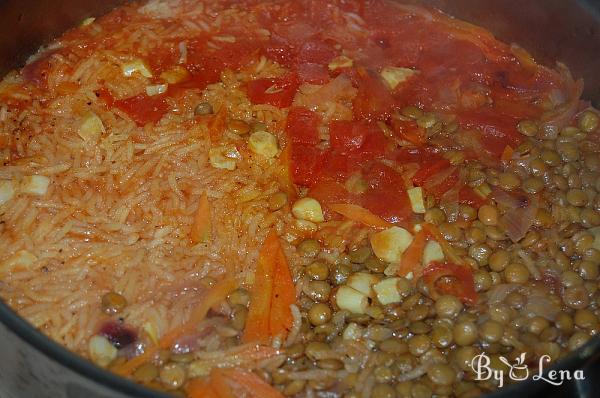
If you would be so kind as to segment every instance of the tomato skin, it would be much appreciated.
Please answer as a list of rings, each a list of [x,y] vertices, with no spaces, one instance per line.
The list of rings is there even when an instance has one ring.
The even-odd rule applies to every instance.
[[[473,274],[472,270],[467,266],[463,266],[450,263],[431,262],[423,271],[423,278],[430,291],[430,294],[449,294],[457,297],[466,304],[475,305],[478,299],[478,295],[475,289]],[[450,277],[451,281],[445,282],[440,279],[444,277]]]
[[[290,74],[282,78],[272,79],[266,78],[250,81],[247,86],[248,96],[252,103],[257,104],[268,104],[280,108],[285,108],[291,105],[299,84],[295,75]]]
[[[319,115],[305,107],[291,107],[288,113],[286,129],[286,133],[291,142],[312,145],[317,145],[320,141],[318,129],[321,122],[321,118]]]
[[[164,95],[154,96],[148,96],[144,94],[140,94],[140,95],[125,99],[114,101],[114,105],[129,115],[134,122],[140,127],[150,123],[155,123],[159,121],[169,109],[169,106],[165,99]]]

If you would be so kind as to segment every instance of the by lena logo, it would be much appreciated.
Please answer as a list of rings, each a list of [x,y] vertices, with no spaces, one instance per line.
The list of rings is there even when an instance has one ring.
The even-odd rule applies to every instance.
[[[522,381],[527,379],[530,375],[529,366],[525,363],[526,353],[523,353],[512,363],[506,358],[500,355],[498,359],[508,368],[508,374],[504,369],[491,368],[491,360],[485,353],[481,353],[473,358],[470,365],[473,370],[478,381],[489,380],[491,379],[497,381],[499,388],[503,387],[505,378],[515,381]],[[573,372],[569,370],[550,370],[544,376],[544,366],[551,362],[551,357],[548,355],[542,355],[539,359],[537,371],[532,377],[533,380],[541,380],[555,386],[561,386],[565,381],[572,380],[585,380],[584,371],[580,369]]]

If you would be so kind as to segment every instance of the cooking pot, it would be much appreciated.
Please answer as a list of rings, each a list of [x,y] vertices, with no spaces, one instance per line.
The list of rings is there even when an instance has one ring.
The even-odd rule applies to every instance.
[[[540,62],[550,64],[556,61],[564,62],[577,78],[584,78],[586,86],[584,97],[600,105],[600,2],[593,0],[505,0],[491,1],[469,0],[409,0],[408,2],[436,7],[452,15],[487,28],[504,41],[518,43],[532,53]],[[0,301],[0,398],[125,398],[129,397],[168,398],[167,394],[153,391],[101,369],[52,341],[15,314],[10,308]],[[22,66],[26,59],[41,45],[48,42],[87,17],[100,15],[125,1],[121,0],[0,0],[0,74],[4,74],[11,69]],[[517,395],[555,397],[596,397],[600,388],[600,335],[552,367],[545,370],[545,376],[552,369],[572,371],[582,369],[585,380],[566,380],[559,387],[541,380],[530,380],[508,386],[488,396],[497,398]],[[537,374],[538,369],[531,369],[531,373]]]

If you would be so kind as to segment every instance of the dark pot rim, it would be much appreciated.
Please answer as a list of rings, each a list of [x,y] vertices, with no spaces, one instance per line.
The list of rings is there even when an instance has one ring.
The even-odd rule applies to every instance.
[[[58,363],[92,382],[113,390],[135,397],[152,398],[170,398],[168,394],[147,388],[128,379],[117,375],[95,365],[88,360],[67,349],[38,330],[18,314],[0,299],[0,322],[27,344],[43,354],[48,358]],[[589,360],[600,356],[600,336],[594,336],[590,341],[552,366],[544,369],[544,376],[551,370],[573,370],[583,368]],[[534,392],[550,386],[542,381],[535,381],[530,378],[522,382],[508,385],[499,390],[485,395],[486,398],[504,398],[511,397],[518,393]]]
[[[49,359],[58,363],[64,367],[93,383],[101,385],[107,388],[133,397],[154,398],[169,398],[170,395],[150,389],[95,365],[88,360],[67,349],[44,334],[19,315],[3,301],[0,299],[0,322],[25,343],[37,350]]]

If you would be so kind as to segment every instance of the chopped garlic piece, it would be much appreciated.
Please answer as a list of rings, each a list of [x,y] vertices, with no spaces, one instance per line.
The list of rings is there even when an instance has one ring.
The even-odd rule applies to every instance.
[[[38,196],[42,196],[46,194],[50,183],[50,179],[48,177],[39,175],[25,176],[21,181],[20,188],[20,192],[30,195]]]
[[[391,89],[395,89],[399,84],[405,81],[412,76],[418,72],[412,69],[399,67],[386,67],[381,71],[381,75],[383,79],[387,82]]]
[[[1,205],[9,201],[14,197],[15,191],[15,184],[13,181],[7,180],[4,180],[0,181],[0,205]]]
[[[375,284],[379,282],[380,278],[373,274],[362,272],[358,272],[353,274],[348,278],[347,285],[360,292],[372,298],[374,296],[372,288]]]
[[[347,327],[344,330],[342,336],[344,340],[357,340],[363,337],[363,328],[357,324],[355,323],[349,323]]]
[[[0,264],[0,270],[3,273],[9,273],[14,271],[30,269],[38,259],[35,255],[26,250],[19,250]]]
[[[176,84],[181,82],[185,80],[189,77],[189,73],[187,69],[181,66],[176,66],[161,73],[159,77],[169,84]]]
[[[407,192],[411,203],[412,211],[417,214],[424,214],[426,211],[424,203],[423,195],[423,191],[421,187],[416,187],[410,188]]]
[[[78,130],[78,135],[86,142],[92,143],[97,142],[100,137],[105,130],[102,120],[94,113],[90,111],[85,117]]]
[[[131,77],[136,72],[147,78],[151,78],[153,75],[150,69],[145,62],[139,59],[137,59],[126,63],[122,65],[121,69],[123,74],[127,77]]]
[[[353,60],[347,57],[347,56],[342,55],[335,58],[330,62],[328,66],[331,71],[342,68],[349,68],[353,66]]]
[[[267,158],[272,158],[276,156],[278,152],[278,144],[277,139],[274,135],[269,133],[265,131],[258,131],[254,133],[249,137],[248,145],[251,151],[259,155],[263,156]]]
[[[364,294],[348,286],[341,286],[338,290],[336,294],[336,303],[339,308],[343,310],[346,310],[352,313],[363,314],[365,313],[368,307],[368,297]]]
[[[154,96],[162,94],[166,92],[168,88],[168,84],[161,84],[157,85],[154,85],[146,86],[146,94],[149,96]]]
[[[221,146],[209,149],[209,159],[211,166],[220,169],[235,170],[237,165],[236,159],[238,159],[242,156],[240,154],[234,146]]]
[[[388,278],[381,281],[373,286],[373,290],[375,291],[377,298],[382,305],[385,305],[394,303],[398,303],[402,301],[402,296],[398,285],[401,278]]]
[[[424,249],[422,261],[423,265],[427,265],[432,262],[437,261],[443,261],[445,257],[441,246],[438,242],[434,241],[428,241]]]
[[[403,228],[395,226],[372,235],[370,241],[372,247],[375,254],[380,260],[391,263],[400,261],[402,253],[405,251],[412,242],[413,238],[412,234]]]
[[[89,353],[91,360],[96,364],[102,367],[108,366],[112,361],[116,359],[118,353],[117,348],[113,346],[107,338],[103,336],[95,335],[90,340],[88,345]]]
[[[320,203],[316,200],[310,197],[307,197],[297,200],[292,207],[292,212],[295,217],[299,219],[310,221],[315,223],[319,223],[324,221],[324,217],[322,209]]]

